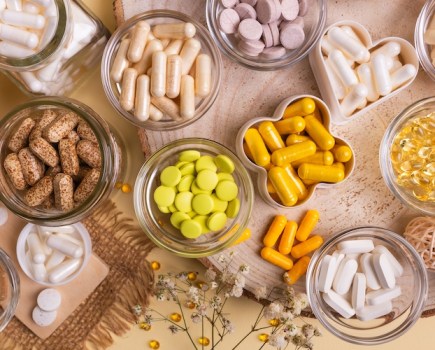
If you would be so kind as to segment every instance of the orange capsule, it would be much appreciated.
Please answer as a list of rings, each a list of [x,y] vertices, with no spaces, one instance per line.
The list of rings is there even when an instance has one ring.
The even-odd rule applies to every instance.
[[[264,121],[259,125],[258,130],[266,145],[269,149],[272,152],[278,149],[284,148],[286,146],[285,145],[280,135],[272,122],[268,121]]]
[[[320,235],[315,235],[305,241],[294,246],[293,247],[291,251],[291,254],[293,258],[298,259],[305,255],[306,255],[315,250],[319,248],[323,243],[323,239]]]
[[[282,135],[292,134],[302,132],[305,128],[305,122],[304,118],[299,116],[295,116],[287,119],[284,119],[274,123],[274,125],[279,134]]]
[[[312,141],[305,141],[300,143],[299,143],[274,151],[271,158],[273,164],[277,166],[281,166],[292,162],[305,157],[315,154],[316,150],[316,144]]]
[[[273,247],[279,238],[285,227],[287,223],[287,219],[285,216],[281,215],[276,215],[273,220],[266,233],[263,239],[263,242],[264,246],[269,247]]]
[[[314,100],[310,98],[303,98],[293,103],[292,103],[286,108],[284,112],[283,119],[285,119],[296,116],[305,116],[314,112],[316,108],[316,105]]]
[[[284,206],[292,206],[296,203],[298,199],[297,195],[290,184],[291,180],[284,169],[279,167],[274,167],[268,171],[268,177],[272,184],[275,188],[280,199],[280,200]]]
[[[245,134],[244,138],[249,149],[251,153],[255,163],[260,166],[267,166],[270,162],[270,155],[262,138],[258,130],[253,128],[249,128]]]
[[[285,227],[281,237],[279,245],[278,250],[280,253],[285,255],[289,254],[294,243],[294,238],[295,240],[296,233],[298,226],[296,222],[292,221],[288,221]]]
[[[293,261],[288,257],[269,247],[264,247],[261,251],[261,257],[265,260],[285,270],[290,270],[293,266]]]
[[[302,180],[306,179],[315,181],[320,182],[326,182],[335,183],[339,182],[343,180],[345,175],[343,169],[338,165],[330,165],[330,166],[314,164],[307,163],[303,163],[298,169],[298,175]]]
[[[301,222],[297,231],[296,236],[297,240],[301,242],[305,241],[313,230],[314,228],[317,224],[319,220],[319,212],[316,210],[308,210]]]
[[[295,170],[292,166],[291,164],[287,164],[282,167],[286,172],[291,180],[290,183],[293,188],[294,192],[297,194],[298,198],[299,201],[303,200],[307,197],[308,193],[308,191],[305,185],[299,177]]]
[[[292,162],[292,166],[296,167],[296,168],[300,166],[301,164],[306,163],[325,165],[332,165],[334,161],[334,157],[332,153],[329,151],[318,151],[313,155],[300,159],[296,161]]]
[[[306,256],[300,258],[289,271],[284,274],[284,279],[287,284],[292,285],[298,281],[300,277],[304,275],[306,272],[308,268],[310,260],[310,257]]]
[[[286,145],[289,146],[294,145],[294,144],[310,140],[312,139],[308,136],[295,134],[290,134],[286,139]]]
[[[352,157],[352,151],[349,146],[343,145],[335,145],[331,150],[335,160],[339,162],[344,162],[342,163],[349,161]]]
[[[305,129],[309,136],[314,140],[321,150],[325,150],[324,151],[332,149],[335,144],[335,139],[329,132],[325,127],[314,115],[310,114],[305,117],[306,126]]]

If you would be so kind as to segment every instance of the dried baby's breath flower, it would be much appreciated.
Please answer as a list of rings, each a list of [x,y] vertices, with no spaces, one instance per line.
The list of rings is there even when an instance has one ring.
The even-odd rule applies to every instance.
[[[250,270],[250,266],[246,264],[241,264],[239,268],[239,272],[240,272],[245,275],[249,274]]]
[[[273,302],[268,306],[264,309],[264,317],[268,320],[278,318],[280,318],[281,314],[282,313],[284,309],[282,304],[280,302],[276,301],[274,302]]]
[[[257,300],[263,299],[267,297],[267,290],[266,286],[262,286],[260,287],[255,289],[254,295]]]
[[[280,349],[284,348],[287,344],[287,342],[283,333],[274,333],[276,334],[271,334],[268,339],[268,343],[269,345],[277,348]]]
[[[192,313],[191,318],[192,322],[194,323],[198,323],[200,322],[202,318],[201,317],[198,313]]]
[[[291,338],[291,342],[295,345],[297,346],[301,346],[307,342],[307,339],[301,334],[297,334]]]
[[[310,324],[306,324],[302,327],[301,331],[304,336],[309,339],[310,338],[313,336],[314,336],[314,326],[313,326]]]
[[[217,274],[213,269],[209,268],[205,273],[205,275],[204,275],[206,280],[211,281],[215,281],[216,279]]]
[[[173,334],[177,334],[179,332],[180,328],[174,325],[170,325],[169,328],[170,332]]]

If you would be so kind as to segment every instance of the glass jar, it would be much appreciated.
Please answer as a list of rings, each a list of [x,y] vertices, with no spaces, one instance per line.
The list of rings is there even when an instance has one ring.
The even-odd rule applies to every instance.
[[[118,178],[122,157],[119,147],[106,122],[89,107],[75,100],[58,97],[42,98],[34,99],[15,108],[6,115],[0,122],[0,200],[16,215],[30,222],[46,226],[55,226],[71,224],[80,221],[91,213],[91,211],[108,198]],[[100,164],[94,167],[100,170],[94,177],[92,190],[87,192],[87,196],[82,196],[79,201],[75,200],[71,209],[63,210],[56,209],[56,205],[51,207],[46,203],[32,206],[25,200],[25,196],[30,186],[26,185],[23,190],[18,190],[14,185],[5,169],[5,157],[12,153],[8,146],[9,142],[23,121],[31,117],[36,123],[40,120],[45,110],[63,113],[75,113],[79,118],[87,123],[94,134],[99,149],[101,157]],[[74,192],[84,177],[77,174],[74,178]],[[56,175],[52,172],[48,173],[52,168],[46,167],[46,171],[38,178]],[[58,144],[52,143],[56,150]],[[61,168],[60,172],[67,172]],[[19,157],[20,164],[23,161]]]
[[[431,55],[431,49],[433,53],[433,46],[426,44],[424,38],[424,34],[428,27],[430,23],[434,21],[435,11],[435,1],[431,0],[428,0],[422,8],[416,23],[414,35],[414,41],[416,50],[420,60],[422,66],[430,78],[435,81],[435,59]]]
[[[31,95],[64,95],[70,93],[77,84],[80,79],[100,61],[104,47],[110,34],[98,18],[79,0],[46,0],[50,5],[46,7],[33,6],[33,14],[45,17],[45,26],[39,30],[33,29],[34,33],[38,35],[38,46],[33,49],[5,41],[0,41],[0,69],[24,92]],[[9,49],[12,44],[13,50]]]
[[[5,251],[0,248],[0,305],[1,303],[0,312],[0,332],[6,327],[14,315],[18,303],[20,292],[20,280],[16,269],[12,261]]]

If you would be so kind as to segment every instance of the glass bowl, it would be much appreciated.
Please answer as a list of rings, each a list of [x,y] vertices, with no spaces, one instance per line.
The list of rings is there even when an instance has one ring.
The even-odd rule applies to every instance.
[[[365,345],[375,345],[390,341],[402,335],[411,328],[421,315],[428,292],[428,279],[426,269],[422,260],[412,246],[400,235],[392,231],[383,228],[366,226],[349,229],[334,235],[315,252],[310,262],[306,277],[307,291],[308,297],[313,313],[323,326],[336,336],[351,343]],[[319,288],[318,282],[321,262],[326,255],[331,255],[336,249],[338,243],[348,240],[356,239],[368,239],[373,240],[374,245],[383,245],[393,254],[402,266],[404,271],[401,277],[396,277],[396,285],[400,286],[402,294],[392,301],[393,309],[389,314],[371,321],[360,321],[354,316],[348,319],[344,318],[330,308],[324,301]]]
[[[310,8],[306,16],[304,16],[304,25],[305,39],[303,43],[299,48],[292,50],[287,50],[285,55],[277,59],[269,59],[265,58],[260,55],[255,57],[244,54],[238,49],[238,45],[239,40],[233,35],[228,35],[220,30],[218,21],[220,12],[225,9],[222,5],[220,0],[207,0],[207,8],[206,12],[207,18],[207,23],[211,34],[223,53],[233,60],[245,67],[256,70],[275,70],[288,67],[302,60],[314,46],[321,35],[326,22],[327,12],[327,1],[323,0],[316,0],[310,1]]]
[[[435,60],[431,58],[431,45],[426,44],[424,41],[424,34],[431,20],[434,21],[435,9],[435,0],[427,0],[420,13],[416,23],[414,35],[414,41],[416,50],[419,57],[420,62],[422,66],[431,79],[435,81],[435,68],[434,64]]]
[[[119,114],[135,125],[147,129],[164,131],[178,129],[191,124],[206,114],[216,100],[219,91],[222,71],[222,62],[220,54],[208,31],[204,26],[194,19],[182,13],[169,10],[152,10],[138,15],[128,20],[115,31],[107,44],[103,55],[101,69],[101,76],[104,90],[109,101]],[[160,23],[167,23],[190,22],[195,26],[196,30],[195,38],[201,42],[201,52],[210,55],[212,67],[211,84],[210,94],[203,99],[195,98],[196,108],[193,118],[176,121],[165,115],[161,121],[154,121],[150,119],[144,121],[140,121],[130,112],[125,110],[121,105],[119,101],[120,95],[120,84],[115,83],[110,77],[110,73],[112,65],[122,39],[126,37],[135,24],[140,21],[147,21],[151,26]]]
[[[0,248],[0,332],[6,327],[14,315],[18,302],[20,291],[20,281],[15,267],[12,262],[10,258],[5,251]]]
[[[380,144],[380,169],[385,182],[392,193],[407,206],[427,215],[435,216],[435,152],[433,151],[435,144],[435,97],[429,97],[416,102],[405,109],[391,121]],[[429,115],[426,128],[416,125],[418,118]],[[406,126],[412,124],[411,128]],[[399,146],[395,145],[400,141]],[[405,128],[407,129],[401,132]]]
[[[144,164],[140,170],[135,184],[134,195],[134,202],[135,212],[142,229],[156,245],[183,257],[198,258],[215,254],[230,246],[240,236],[247,226],[252,211],[254,192],[252,182],[246,169],[234,153],[224,146],[216,142],[199,138],[189,138],[171,142],[153,154]],[[235,218],[227,220],[226,225],[223,229],[203,234],[195,239],[187,239],[179,231],[170,224],[170,213],[166,214],[160,212],[153,198],[154,191],[160,184],[160,173],[164,168],[177,162],[179,153],[185,150],[197,150],[203,155],[216,156],[220,154],[228,156],[233,162],[236,168],[232,174],[238,187],[238,195],[241,205],[238,214]]]

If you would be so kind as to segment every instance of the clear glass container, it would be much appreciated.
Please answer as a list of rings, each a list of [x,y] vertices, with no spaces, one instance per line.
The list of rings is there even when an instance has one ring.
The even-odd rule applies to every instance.
[[[40,15],[46,15],[46,22],[40,42],[41,48],[37,47],[26,56],[12,57],[0,54],[0,69],[24,92],[31,95],[64,95],[70,93],[78,84],[81,79],[100,61],[104,47],[110,35],[108,31],[97,17],[79,0],[50,0],[51,4],[48,8],[40,7]],[[47,39],[43,38],[45,34]]]
[[[388,342],[401,336],[412,327],[419,318],[423,310],[428,291],[428,277],[423,261],[413,247],[400,235],[392,231],[383,228],[366,226],[349,229],[335,234],[318,249],[312,256],[306,276],[307,294],[313,313],[323,326],[336,336],[351,343],[363,345],[374,345]],[[354,316],[348,319],[344,318],[330,308],[324,301],[318,286],[321,262],[326,255],[331,255],[336,249],[338,243],[348,240],[371,239],[375,245],[384,245],[396,258],[404,269],[402,276],[396,278],[396,285],[400,286],[402,295],[392,300],[393,306],[392,312],[385,316],[371,321],[360,321]]]
[[[0,332],[6,327],[14,315],[17,306],[20,293],[20,282],[18,274],[12,261],[5,251],[0,248]]]
[[[198,138],[188,138],[171,142],[153,154],[144,164],[138,174],[134,189],[134,202],[135,212],[141,227],[151,240],[160,247],[183,257],[196,258],[203,257],[215,254],[230,246],[238,239],[247,226],[252,210],[254,199],[254,190],[249,174],[241,162],[234,153],[224,146],[214,141]],[[170,214],[161,213],[153,199],[153,195],[160,182],[159,178],[161,172],[164,168],[177,162],[179,153],[189,149],[197,150],[203,155],[216,156],[220,154],[228,156],[235,163],[235,170],[232,174],[238,186],[238,197],[241,204],[239,214],[233,219],[228,219],[226,225],[222,230],[203,234],[195,239],[187,239],[175,228],[170,223]]]
[[[46,226],[60,226],[77,222],[90,215],[92,210],[108,198],[118,178],[122,156],[108,125],[97,113],[87,106],[76,100],[58,97],[45,97],[34,99],[15,108],[0,120],[0,199],[13,213],[30,222]],[[54,208],[46,209],[42,206],[31,207],[25,202],[24,197],[26,190],[17,190],[13,185],[3,166],[6,155],[12,152],[8,148],[8,142],[21,124],[30,115],[38,121],[41,117],[43,111],[47,109],[64,112],[71,111],[87,122],[95,135],[101,155],[100,176],[92,192],[86,199],[79,204],[75,203],[73,209],[66,211],[61,211]],[[76,180],[78,185],[80,180]]]
[[[434,18],[435,12],[435,0],[428,0],[424,5],[420,13],[416,23],[414,35],[414,41],[416,50],[419,57],[420,62],[422,66],[431,79],[435,81],[435,57],[431,58],[431,45],[426,44],[424,41],[424,34],[430,22],[435,20]],[[432,47],[435,47],[433,44]]]
[[[307,14],[303,17],[304,23],[305,40],[299,48],[292,50],[288,50],[284,56],[276,59],[268,59],[261,56],[254,57],[245,54],[239,50],[237,45],[239,40],[233,35],[228,35],[221,31],[218,21],[220,12],[225,9],[222,5],[220,0],[207,0],[206,14],[208,27],[213,38],[223,53],[231,59],[245,67],[256,70],[274,70],[286,68],[302,60],[308,54],[320,37],[326,22],[327,12],[327,0],[316,0],[310,1],[310,7]]]

